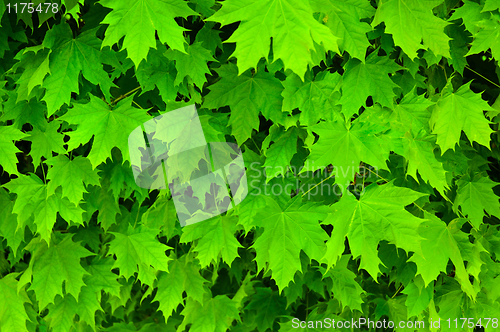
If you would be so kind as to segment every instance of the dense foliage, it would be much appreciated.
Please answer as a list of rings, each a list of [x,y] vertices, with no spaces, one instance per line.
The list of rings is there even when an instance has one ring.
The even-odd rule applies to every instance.
[[[263,331],[328,330],[316,322],[366,320],[425,322],[420,328],[395,326],[394,331],[497,331],[500,314],[500,161],[498,125],[500,121],[500,0],[188,0],[63,0],[59,2],[0,0],[0,165],[0,331]],[[246,163],[249,192],[243,202],[225,214],[181,228],[169,190],[147,190],[136,185],[130,163],[128,134],[156,115],[195,103],[208,142],[229,141],[240,145]],[[441,327],[429,324],[441,320]]]

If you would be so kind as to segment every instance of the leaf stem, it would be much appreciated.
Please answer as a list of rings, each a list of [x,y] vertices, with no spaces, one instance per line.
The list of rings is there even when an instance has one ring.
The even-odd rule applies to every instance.
[[[46,184],[46,177],[43,165],[43,163],[41,160],[40,165],[42,169],[42,172],[44,184]]]
[[[140,87],[137,87],[122,95],[116,98],[116,99],[112,101],[112,104],[115,104],[122,99],[126,98],[126,97],[140,89],[142,87],[138,86]]]
[[[500,88],[500,85],[492,81],[481,74],[477,72],[468,66],[466,64],[465,68],[466,68],[480,77],[497,87]]]
[[[400,286],[391,298],[392,299],[398,294],[403,287],[403,284],[400,285]]]
[[[309,192],[313,189],[321,184],[327,180],[334,176],[333,172],[331,175],[323,180],[317,184],[301,195],[301,197],[303,197]]]

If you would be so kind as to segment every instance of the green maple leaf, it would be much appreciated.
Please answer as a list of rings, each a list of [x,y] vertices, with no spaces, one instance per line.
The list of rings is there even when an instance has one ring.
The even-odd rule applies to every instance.
[[[407,316],[409,317],[418,316],[424,310],[428,307],[430,303],[434,296],[434,284],[430,283],[426,288],[424,282],[421,277],[417,277],[412,280],[404,289],[402,292],[408,296],[405,303],[407,307],[408,311]]]
[[[290,69],[302,78],[305,74],[308,65],[314,65],[312,51],[316,50],[316,45],[322,44],[326,50],[332,50],[338,52],[337,39],[327,27],[319,23],[313,16],[313,10],[308,2],[297,0],[259,0],[250,3],[238,0],[230,0],[223,3],[222,8],[207,20],[219,22],[222,26],[241,21],[240,25],[226,42],[236,42],[236,48],[233,54],[238,60],[238,69],[243,72],[256,66],[262,57],[268,58],[271,46],[270,39],[273,39],[272,50],[275,59],[281,59],[285,67]],[[300,39],[300,43],[295,42]]]
[[[497,42],[500,37],[498,30],[500,25],[500,15],[494,12],[489,12],[496,9],[496,6],[490,2],[485,4],[483,9],[480,4],[468,1],[464,1],[464,5],[456,9],[452,16],[451,15],[450,20],[462,19],[463,23],[472,35],[474,39],[466,56],[483,52],[486,52],[489,48],[494,58],[499,59],[500,57],[500,43]]]
[[[175,87],[174,83],[177,73],[174,62],[169,60],[164,54],[166,51],[166,47],[162,44],[158,43],[157,48],[150,51],[147,57],[147,61],[142,61],[135,72],[137,79],[141,86],[142,93],[153,90],[155,86],[157,87],[161,96],[163,101],[166,103],[170,100],[175,100],[177,96],[177,90]]]
[[[179,259],[175,259],[169,262],[169,273],[160,273],[158,280],[158,290],[152,302],[159,301],[159,308],[166,319],[171,316],[172,312],[176,310],[179,304],[184,304],[184,299],[189,298],[202,304],[205,291],[204,284],[207,282],[200,274],[199,266],[188,260],[187,254]],[[186,297],[182,297],[185,291]]]
[[[186,30],[178,25],[175,21],[176,16],[186,18],[191,15],[197,15],[197,13],[190,9],[186,2],[180,2],[177,0],[147,0],[133,1],[111,0],[104,0],[99,3],[105,7],[113,9],[106,16],[100,24],[109,24],[106,30],[102,46],[112,46],[117,43],[124,37],[122,47],[127,50],[127,56],[134,62],[136,69],[141,61],[146,58],[150,48],[156,48],[155,34],[157,34],[161,43],[166,43],[172,48],[184,52],[185,39],[183,34]]]
[[[151,206],[141,217],[141,223],[149,228],[158,229],[165,235],[170,239],[175,235],[179,233],[176,223],[177,217],[174,202],[166,196],[158,198]]]
[[[259,330],[266,331],[273,328],[274,322],[276,318],[287,313],[286,308],[286,301],[278,292],[269,288],[259,287],[255,287],[255,293],[249,297],[249,303],[244,308],[245,312],[251,311],[255,312],[254,321],[259,328]]]
[[[24,69],[21,75],[16,81],[17,87],[16,91],[17,93],[17,98],[16,102],[23,100],[27,101],[31,99],[30,97],[31,93],[35,87],[43,84],[43,81],[47,74],[50,74],[49,59],[50,50],[42,48],[44,46],[35,46],[33,47],[25,48],[24,50],[16,55],[15,59],[20,60],[12,68],[14,71],[20,68]]]
[[[240,320],[239,313],[236,302],[230,299],[225,295],[218,295],[201,304],[192,300],[188,300],[186,306],[182,312],[184,319],[178,328],[177,331],[181,332],[185,330],[187,324],[191,323],[190,332],[203,332],[207,331],[222,332],[226,332],[231,327],[233,320]]]
[[[101,290],[111,295],[120,296],[120,284],[117,280],[118,276],[110,271],[113,269],[114,261],[110,256],[106,258],[94,258],[92,262],[86,268],[89,274],[84,276],[84,280],[85,284],[96,296],[100,302],[101,296]]]
[[[463,24],[469,32],[473,35],[477,34],[481,28],[477,25],[480,21],[488,19],[490,17],[490,13],[481,13],[481,5],[477,3],[465,0],[463,2],[463,6],[455,9],[453,13],[449,19],[451,21],[461,19],[463,20]]]
[[[4,186],[10,191],[16,193],[17,197],[12,212],[17,214],[17,219],[18,229],[23,228],[30,217],[34,215],[34,222],[37,227],[37,233],[49,244],[52,233],[52,229],[56,221],[57,213],[69,222],[72,221],[82,225],[82,216],[83,210],[67,200],[66,198],[62,198],[57,194],[52,195],[48,194],[47,187],[40,178],[33,174],[28,176],[20,174],[18,178],[9,182]]]
[[[45,126],[45,128],[39,129],[35,127],[30,133],[29,131],[29,137],[24,139],[31,142],[31,149],[30,154],[33,159],[34,165],[38,165],[42,157],[47,159],[52,157],[52,152],[55,152],[59,154],[65,154],[66,150],[64,147],[64,135],[58,132],[59,126],[60,128],[60,123],[56,121],[52,121]]]
[[[292,158],[297,151],[297,141],[299,133],[297,127],[293,127],[284,132],[280,131],[278,137],[272,145],[265,151],[266,157],[264,167],[266,174],[266,182],[279,175],[284,175]]]
[[[83,197],[83,193],[86,191],[83,185],[99,185],[99,177],[96,171],[92,170],[92,165],[88,159],[81,156],[77,156],[72,160],[63,155],[50,158],[45,162],[53,167],[48,170],[47,177],[50,181],[47,186],[47,190],[49,195],[53,194],[60,185],[62,187],[62,197],[68,197],[69,201],[77,205],[79,204]]]
[[[167,51],[166,56],[171,60],[175,61],[175,66],[177,70],[177,73],[174,84],[178,85],[182,83],[185,77],[190,77],[195,85],[201,90],[205,81],[207,83],[206,74],[211,74],[207,64],[210,61],[216,61],[213,57],[211,52],[203,47],[201,42],[198,42],[186,47],[185,53],[171,49]]]
[[[413,130],[418,131],[418,129],[422,128],[428,132],[430,132],[429,121],[431,114],[429,107],[435,104],[423,95],[416,95],[416,89],[414,89],[404,96],[398,104],[394,105],[394,111],[397,121],[407,130]]]
[[[73,319],[77,312],[78,305],[76,299],[72,295],[68,294],[64,297],[57,295],[53,304],[48,307],[48,314],[44,319],[48,324],[51,331],[58,332],[62,332],[69,331],[73,325]]]
[[[470,141],[474,141],[489,148],[490,144],[490,134],[494,131],[489,127],[489,122],[484,116],[483,111],[496,111],[488,105],[488,103],[481,98],[481,94],[477,94],[470,90],[470,86],[471,82],[461,86],[456,92],[450,93],[445,93],[438,101],[433,110],[430,122],[432,133],[437,135],[437,143],[441,148],[441,153],[445,152],[449,149],[455,149],[455,144],[459,142],[461,133],[463,130]]]
[[[116,237],[110,243],[109,254],[115,254],[117,259],[113,268],[120,268],[120,274],[127,279],[136,272],[141,273],[141,270],[150,266],[157,270],[168,271],[168,262],[170,259],[165,253],[165,251],[172,248],[159,242],[156,238],[157,231],[140,226],[135,229],[130,225],[125,233],[110,232]],[[145,267],[141,266],[141,263],[145,264]]]
[[[445,190],[449,188],[446,178],[445,171],[441,162],[437,160],[434,154],[435,144],[434,138],[430,136],[425,131],[421,130],[418,134],[414,135],[409,132],[406,133],[403,139],[404,155],[408,162],[407,174],[411,175],[418,183],[417,170],[424,181],[428,181],[430,185],[439,191],[443,196],[445,191]]]
[[[118,202],[118,198],[115,198],[112,191],[106,186],[90,186],[88,196],[84,194],[85,201],[84,203],[87,215],[86,219],[90,219],[94,212],[98,211],[97,221],[101,227],[107,230],[112,225],[116,223],[116,216],[121,213]]]
[[[472,180],[469,174],[464,176],[458,181],[458,187],[457,196],[455,200],[454,207],[455,212],[457,212],[457,206],[460,206],[465,215],[467,215],[473,225],[478,228],[483,223],[484,211],[485,211],[490,215],[500,218],[500,205],[498,199],[493,190],[493,189],[498,183],[494,182],[487,177],[477,174]]]
[[[307,76],[304,83],[299,76],[294,74],[288,75],[286,79],[283,83],[284,89],[282,93],[283,99],[282,112],[291,113],[297,107],[300,111],[300,123],[309,126],[317,123],[320,119],[329,120],[339,119],[340,106],[336,104],[340,98],[339,84],[341,77],[338,73],[333,73],[325,72],[321,74],[318,74],[314,80],[310,80]]]
[[[215,0],[190,0],[190,3],[195,4],[195,10],[199,13],[203,15],[205,17],[207,17],[211,15],[216,11],[211,8],[215,6]]]
[[[226,106],[230,106],[231,112],[229,123],[232,128],[231,133],[236,139],[239,145],[242,145],[247,139],[251,137],[252,131],[259,128],[259,115],[261,111],[264,116],[268,116],[273,112],[277,112],[281,113],[281,106],[282,100],[281,93],[283,89],[281,82],[271,74],[263,71],[258,71],[254,76],[250,72],[246,72],[238,76],[238,71],[235,65],[229,64],[220,67],[217,71],[221,79],[210,86],[210,91],[206,96],[202,107],[214,109]]]
[[[13,174],[19,175],[17,167],[18,160],[15,153],[22,152],[14,145],[13,141],[16,141],[26,137],[27,135],[14,127],[15,126],[0,126],[0,164],[5,172]]]
[[[32,272],[33,280],[29,289],[34,291],[41,310],[54,301],[57,294],[63,296],[63,283],[65,288],[66,293],[72,295],[77,299],[81,289],[84,285],[83,276],[88,273],[83,268],[80,263],[81,258],[89,256],[93,254],[78,243],[73,242],[72,235],[65,235],[60,243],[51,245],[34,263]]]
[[[237,218],[233,216],[218,216],[210,220],[184,227],[180,242],[185,243],[196,240],[199,240],[193,250],[198,253],[196,257],[200,262],[202,268],[208,266],[212,263],[218,264],[219,260],[219,255],[230,267],[235,258],[239,257],[237,249],[242,247],[235,237]]]
[[[386,56],[378,56],[376,52],[372,52],[367,58],[364,63],[357,59],[350,59],[345,66],[341,84],[342,96],[338,103],[342,105],[342,113],[348,118],[357,113],[360,107],[366,107],[366,99],[371,96],[374,103],[377,102],[386,107],[392,108],[396,94],[392,90],[398,86],[390,79],[389,74],[394,74],[397,70],[404,69]]]
[[[0,118],[0,121],[14,120],[13,126],[21,131],[24,124],[29,123],[35,128],[42,130],[46,126],[47,122],[45,114],[46,112],[46,108],[44,104],[39,102],[36,98],[31,98],[29,102],[24,100],[16,103],[16,94],[9,94],[9,99],[3,103],[3,112],[4,112]]]
[[[109,101],[111,96],[109,91],[111,87],[116,87],[104,70],[101,62],[99,50],[101,42],[96,36],[97,28],[84,32],[75,39],[68,24],[63,23],[53,27],[52,29],[48,31],[43,42],[44,47],[52,49],[49,59],[50,75],[45,78],[43,82],[43,86],[46,90],[43,100],[47,103],[48,116],[52,115],[64,104],[69,104],[71,97],[71,93],[79,93],[79,76],[80,71],[86,79],[95,85],[99,85],[103,93]]]
[[[422,242],[421,251],[414,254],[409,260],[416,263],[417,267],[417,273],[422,276],[426,286],[437,278],[440,272],[446,272],[446,267],[450,258],[454,265],[456,278],[461,285],[463,291],[469,295],[474,300],[477,294],[469,280],[469,276],[465,269],[463,257],[459,247],[459,242],[469,242],[467,235],[460,230],[461,226],[459,218],[446,225],[443,221],[432,215],[426,213],[427,220],[422,223],[417,232],[424,238]]]
[[[394,42],[399,47],[412,59],[416,58],[418,49],[430,49],[435,55],[450,58],[449,45],[450,38],[445,34],[444,30],[448,23],[437,17],[432,12],[433,8],[444,2],[441,0],[431,0],[427,1],[413,0],[384,0],[378,7],[372,26],[374,27],[383,22],[385,23],[385,31],[393,36]]]
[[[474,39],[472,43],[469,52],[465,55],[468,56],[474,54],[478,54],[482,52],[485,52],[489,49],[491,49],[491,53],[495,59],[500,59],[500,42],[497,41],[500,39],[500,34],[499,30],[500,26],[500,15],[496,13],[491,13],[491,16],[487,19],[477,22],[477,26],[479,29],[478,33],[474,35]]]
[[[23,304],[31,302],[23,287],[19,292],[17,289],[18,282],[16,279],[18,273],[11,273],[0,278],[0,325],[4,331],[26,331],[27,329],[26,322],[30,319]]]
[[[335,181],[340,187],[343,192],[346,189],[350,181],[352,181],[361,161],[365,162],[377,168],[387,168],[386,161],[389,155],[389,151],[384,140],[379,137],[381,130],[376,124],[364,123],[356,121],[348,128],[344,122],[322,122],[314,126],[309,127],[311,131],[319,135],[319,139],[315,144],[310,147],[311,151],[301,172],[310,171],[314,171],[318,169],[322,169],[333,163],[333,173],[335,176]]]
[[[333,268],[327,270],[326,268],[320,267],[319,268],[323,275],[323,279],[330,279],[331,283],[328,284],[328,288],[333,294],[334,298],[341,302],[343,310],[346,306],[352,310],[356,309],[362,312],[362,308],[361,306],[363,302],[361,296],[364,292],[360,285],[355,281],[356,275],[346,267],[351,257],[350,255],[342,255],[340,259]]]
[[[365,22],[360,22],[360,19],[370,17],[374,14],[375,10],[371,5],[369,1],[349,0],[314,0],[312,3],[313,9],[318,12],[324,12],[327,16],[324,20],[325,24],[331,29],[333,34],[338,38],[337,42],[340,49],[348,52],[353,57],[364,61],[366,51],[370,45],[366,33],[372,30],[369,24]]]
[[[327,238],[318,221],[327,215],[321,208],[310,203],[303,204],[299,196],[285,204],[280,204],[269,196],[265,196],[266,208],[258,213],[253,219],[252,224],[264,228],[264,232],[256,240],[252,247],[256,250],[256,259],[258,270],[267,269],[272,270],[272,276],[281,292],[292,280],[296,272],[302,270],[300,260],[300,250],[304,251],[310,259],[318,259],[323,256],[324,242]]]
[[[18,194],[12,212],[17,214],[17,220],[18,228],[24,228],[26,222],[40,206],[47,214],[48,210],[52,215],[52,222],[47,223],[46,219],[43,223],[46,227],[45,229],[39,228],[38,231],[47,242],[50,242],[50,238],[52,227],[55,222],[55,218],[57,212],[54,208],[55,205],[53,197],[49,201],[46,192],[46,187],[40,178],[34,174],[28,175],[20,175],[19,177],[5,184],[5,186],[9,191]],[[46,213],[45,220],[47,217]]]
[[[102,308],[98,299],[96,292],[93,291],[91,287],[83,286],[81,290],[80,294],[78,298],[77,313],[81,321],[85,322],[89,326],[95,331],[96,311],[101,310],[102,312]]]
[[[482,12],[489,11],[493,11],[497,9],[500,9],[500,0],[486,0],[484,6],[484,7],[482,10]]]
[[[340,201],[333,205],[334,210],[323,223],[335,225],[330,239],[327,243],[327,250],[323,258],[330,268],[343,253],[345,237],[349,239],[349,247],[354,258],[361,256],[360,268],[365,269],[376,280],[380,271],[379,265],[383,262],[378,258],[377,246],[379,242],[385,240],[408,252],[419,252],[421,239],[417,231],[419,225],[423,220],[414,216],[403,208],[426,195],[407,188],[395,187],[392,182],[384,185],[370,184],[358,200],[350,194],[345,194]]]
[[[75,131],[67,133],[70,137],[68,144],[68,149],[72,150],[76,148],[81,144],[86,144],[94,135],[94,140],[88,158],[94,168],[112,156],[111,151],[114,146],[118,147],[124,156],[124,160],[128,160],[128,136],[135,128],[150,119],[147,110],[138,109],[131,106],[133,95],[119,102],[116,108],[112,109],[102,100],[92,95],[89,103],[83,104],[76,104],[65,114],[57,119],[78,125]]]
[[[14,203],[11,199],[9,194],[4,188],[0,188],[0,235],[6,240],[7,246],[11,248],[14,257],[18,256],[17,255],[17,250],[20,245],[24,240],[24,229],[17,229],[17,218],[16,214],[12,213]]]

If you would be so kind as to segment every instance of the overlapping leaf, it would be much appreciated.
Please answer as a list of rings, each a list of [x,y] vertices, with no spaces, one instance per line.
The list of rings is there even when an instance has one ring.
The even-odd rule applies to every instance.
[[[223,3],[222,8],[208,19],[225,25],[241,21],[241,25],[226,42],[236,42],[236,49],[233,54],[238,60],[238,69],[242,73],[251,68],[255,68],[262,57],[268,59],[271,48],[270,38],[273,38],[272,51],[275,59],[281,59],[286,67],[303,77],[308,65],[313,63],[311,52],[316,50],[317,45],[322,45],[327,50],[338,51],[337,39],[326,26],[321,24],[313,18],[313,10],[308,2],[296,0],[260,0],[253,2],[247,2],[239,0],[231,0]],[[300,45],[295,42],[301,40]]]

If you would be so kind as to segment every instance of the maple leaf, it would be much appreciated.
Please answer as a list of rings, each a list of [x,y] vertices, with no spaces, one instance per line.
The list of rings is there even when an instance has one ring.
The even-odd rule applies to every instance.
[[[155,33],[157,34],[161,42],[166,43],[173,49],[184,52],[185,39],[183,34],[186,30],[178,25],[173,18],[180,17],[186,18],[191,15],[197,15],[197,13],[190,9],[186,2],[180,2],[176,0],[145,0],[135,1],[131,0],[127,1],[117,0],[103,0],[99,3],[105,7],[112,9],[100,24],[108,24],[102,46],[112,46],[117,43],[124,37],[122,47],[127,50],[127,55],[134,62],[136,69],[143,59],[146,59],[149,49],[156,47]]]
[[[207,281],[200,275],[199,266],[188,259],[188,255],[184,255],[179,259],[175,259],[169,262],[169,273],[161,272],[158,278],[158,291],[153,300],[159,302],[159,307],[166,319],[177,309],[178,305],[184,303],[183,292],[187,293],[185,299],[189,298],[202,304],[205,292],[204,285]]]
[[[97,28],[84,32],[74,39],[72,32],[68,24],[63,23],[55,26],[47,32],[43,44],[47,48],[52,50],[49,57],[49,61],[50,75],[45,78],[43,82],[43,86],[46,90],[44,97],[42,99],[47,103],[48,116],[52,115],[64,104],[69,104],[71,97],[71,93],[79,93],[79,76],[80,71],[86,79],[95,85],[99,85],[103,93],[109,101],[111,96],[109,91],[111,87],[116,87],[110,79],[108,74],[104,71],[100,58],[99,50],[101,41],[96,37]]]
[[[433,215],[426,213],[426,219],[419,227],[418,232],[423,238],[422,244],[420,252],[416,252],[409,260],[417,264],[417,273],[422,276],[426,286],[431,282],[436,279],[440,272],[446,272],[447,263],[451,259],[455,267],[455,274],[464,292],[468,294],[474,300],[477,294],[469,280],[469,277],[464,265],[464,261],[459,247],[459,243],[465,241],[469,242],[467,235],[460,230],[461,226],[459,218],[452,221],[448,225]]]
[[[457,206],[460,206],[465,215],[467,215],[473,225],[478,228],[482,225],[485,210],[490,215],[500,218],[500,205],[493,189],[498,183],[494,182],[488,178],[480,174],[475,175],[473,179],[467,174],[462,177],[458,182],[458,190],[454,205],[455,213],[458,209]]]
[[[14,120],[13,126],[17,129],[21,130],[24,124],[29,123],[35,128],[41,130],[46,127],[47,121],[45,115],[46,109],[45,105],[41,103],[35,98],[31,98],[29,102],[24,100],[16,103],[16,94],[9,94],[9,99],[3,103],[3,110],[4,112],[0,118],[0,121]]]
[[[305,83],[295,74],[289,75],[283,83],[284,89],[282,93],[283,99],[282,112],[291,113],[297,107],[300,111],[300,124],[309,126],[317,123],[320,119],[329,120],[334,120],[339,119],[340,106],[336,104],[340,98],[339,84],[341,77],[338,73],[332,73],[326,72],[316,76],[314,80],[310,80],[306,75]]]
[[[315,144],[310,147],[311,151],[301,172],[310,171],[314,171],[318,169],[322,169],[333,163],[333,173],[335,176],[335,181],[340,187],[342,191],[346,190],[350,180],[353,180],[361,161],[378,168],[387,168],[386,163],[390,151],[386,147],[385,143],[380,137],[380,130],[376,124],[364,123],[356,121],[348,128],[344,122],[322,122],[314,126],[309,127],[311,131],[319,135],[319,139]]]
[[[414,135],[408,132],[403,139],[403,144],[405,151],[404,155],[408,162],[408,168],[407,173],[413,177],[418,183],[417,170],[424,180],[429,182],[430,185],[436,189],[444,196],[445,189],[450,189],[446,179],[445,171],[441,162],[437,160],[434,154],[435,143],[434,142],[434,138],[430,137],[425,131],[421,130],[418,134]]]
[[[180,242],[185,243],[196,240],[199,240],[193,250],[198,253],[196,257],[200,262],[202,268],[208,266],[212,263],[218,264],[220,255],[222,260],[230,266],[234,259],[238,257],[238,248],[243,248],[236,239],[234,235],[236,231],[237,218],[233,216],[217,216],[211,220],[184,227]]]
[[[109,189],[109,186],[91,186],[86,187],[89,193],[84,195],[85,202],[81,204],[85,209],[85,220],[90,220],[95,211],[98,211],[97,222],[106,232],[110,227],[110,226],[116,223],[116,216],[121,213],[117,198],[113,194],[112,190]]]
[[[495,13],[491,13],[491,16],[487,19],[482,20],[476,23],[476,25],[479,30],[475,35],[474,33],[474,39],[472,43],[469,52],[465,55],[468,56],[474,54],[478,54],[482,52],[485,52],[489,49],[491,49],[491,53],[495,59],[500,59],[500,44],[498,41],[500,38],[500,34],[499,30],[500,24],[500,15]]]
[[[11,174],[19,174],[17,169],[17,165],[18,161],[15,153],[22,152],[14,145],[13,141],[19,140],[27,136],[26,134],[17,129],[13,126],[0,126],[0,165],[2,166],[3,170]]]
[[[13,67],[15,71],[18,67],[23,69],[21,76],[16,80],[17,86],[17,97],[16,102],[23,100],[30,100],[31,93],[35,87],[43,84],[43,81],[47,74],[50,74],[49,61],[50,50],[42,47],[44,46],[34,46],[25,49],[17,54],[15,58],[20,61]]]
[[[449,149],[455,149],[455,144],[459,142],[461,133],[463,130],[470,141],[474,141],[489,148],[490,134],[494,131],[489,127],[489,122],[484,116],[483,111],[495,111],[488,103],[481,98],[481,94],[477,94],[470,90],[471,81],[460,87],[456,92],[451,93],[449,92],[441,96],[433,110],[430,122],[432,133],[437,135],[437,143],[441,148],[441,153],[445,152]]]
[[[157,48],[152,50],[148,53],[147,60],[141,62],[135,72],[137,79],[141,86],[141,94],[153,90],[156,85],[164,102],[168,102],[170,100],[174,100],[177,96],[177,90],[175,87],[174,83],[177,73],[174,62],[169,60],[164,54],[166,51],[166,47],[162,44],[158,43]]]
[[[18,282],[16,279],[18,273],[11,273],[0,278],[0,325],[4,331],[23,331],[27,330],[26,322],[30,319],[23,304],[31,302],[23,287],[19,292],[17,289]]]
[[[275,138],[275,142],[266,150],[266,160],[264,166],[266,173],[266,182],[279,175],[284,175],[293,156],[297,151],[297,141],[299,133],[297,127],[293,127],[285,131],[279,131],[278,138]]]
[[[493,11],[497,9],[500,9],[500,1],[498,0],[486,0],[484,6],[484,7],[482,10],[482,12],[489,11]]]
[[[363,302],[361,296],[364,292],[360,285],[355,281],[356,274],[348,269],[347,265],[351,257],[350,255],[342,255],[340,259],[332,269],[326,269],[323,267],[318,267],[319,271],[323,274],[323,279],[330,279],[331,283],[328,286],[335,298],[341,302],[342,308],[347,307],[361,311],[362,311],[361,305]]]
[[[500,25],[500,15],[494,12],[490,12],[490,10],[494,10],[496,6],[490,2],[485,3],[484,8],[479,4],[469,1],[464,1],[464,5],[456,9],[450,19],[450,20],[462,19],[464,24],[468,31],[472,34],[474,39],[471,44],[471,46],[466,55],[466,56],[479,53],[484,52],[490,49],[492,54],[496,59],[500,58],[500,43],[496,42],[500,37],[498,32],[498,28]]]
[[[371,26],[375,27],[384,21],[386,32],[393,35],[394,43],[398,46],[412,59],[416,58],[418,49],[430,49],[434,54],[450,58],[449,45],[450,38],[445,34],[444,30],[448,23],[437,17],[432,12],[433,8],[444,2],[441,0],[430,0],[426,1],[414,0],[384,0],[378,8]]]
[[[4,188],[0,188],[0,234],[6,241],[8,246],[12,249],[13,255],[15,258],[17,255],[17,250],[20,245],[24,240],[24,229],[17,229],[17,215],[12,213],[14,203],[11,199],[9,194]]]
[[[407,307],[407,317],[419,316],[421,312],[427,308],[434,296],[434,284],[432,283],[426,287],[421,277],[419,278],[415,278],[406,286],[402,292],[403,293],[408,295],[405,303]]]
[[[272,330],[276,318],[286,314],[286,301],[281,297],[277,291],[262,287],[255,287],[255,293],[249,297],[249,303],[244,308],[245,311],[250,312],[255,312],[254,324],[264,331],[270,329]]]
[[[372,52],[366,59],[365,64],[357,59],[350,59],[345,66],[341,84],[342,96],[338,102],[342,107],[342,113],[348,118],[357,113],[360,107],[366,107],[366,100],[371,95],[373,102],[377,102],[386,107],[392,108],[394,102],[395,92],[392,90],[398,86],[390,79],[389,74],[394,74],[397,70],[404,69],[386,56],[378,56],[376,52]]]
[[[58,332],[62,332],[70,330],[73,324],[73,319],[77,312],[78,305],[76,299],[72,295],[68,294],[63,297],[59,295],[56,296],[54,303],[48,307],[48,313],[45,319],[51,331]]]
[[[34,165],[38,165],[42,157],[47,159],[52,157],[52,152],[55,152],[59,154],[65,154],[66,150],[64,147],[64,135],[58,132],[59,126],[60,128],[60,123],[56,121],[53,121],[49,123],[41,130],[35,127],[33,129],[29,134],[29,136],[25,139],[32,142],[31,146],[30,155],[32,156]]]
[[[414,89],[404,96],[398,104],[394,105],[394,111],[397,121],[408,130],[416,130],[423,127],[425,131],[430,132],[430,129],[428,124],[431,116],[430,106],[436,104],[423,96],[425,95],[416,95],[416,89]]]
[[[358,201],[353,195],[345,194],[340,201],[331,206],[334,210],[323,223],[335,225],[330,239],[327,243],[327,250],[323,258],[330,268],[343,253],[345,237],[349,239],[349,245],[353,258],[361,257],[360,267],[366,270],[376,280],[380,271],[379,265],[383,262],[378,258],[377,247],[379,242],[385,240],[408,252],[420,252],[421,237],[417,233],[418,227],[423,220],[414,216],[403,208],[426,195],[403,187],[396,187],[392,182],[384,185],[370,184]]]
[[[219,108],[225,106],[230,106],[231,110],[229,124],[232,128],[231,132],[241,146],[250,137],[253,129],[259,129],[259,112],[266,116],[273,112],[277,112],[281,113],[281,105],[282,99],[280,95],[283,88],[279,80],[275,78],[272,74],[260,71],[253,75],[248,71],[238,76],[236,65],[230,64],[221,66],[217,71],[221,79],[210,86],[210,91],[206,96],[202,106],[210,109]]]
[[[225,295],[218,295],[200,304],[198,301],[188,300],[182,314],[185,317],[177,331],[181,332],[185,330],[187,324],[191,323],[190,332],[203,332],[207,331],[222,332],[226,332],[232,324],[233,320],[240,320],[239,312],[236,306],[236,302],[230,299]]]
[[[337,39],[326,26],[321,24],[313,18],[313,10],[308,2],[297,0],[260,0],[252,2],[247,2],[239,0],[230,0],[223,3],[222,8],[206,20],[220,22],[222,26],[241,21],[240,25],[226,42],[230,43],[235,42],[236,48],[233,54],[238,60],[238,68],[242,73],[251,68],[255,67],[262,57],[268,58],[271,46],[270,38],[272,38],[272,51],[275,59],[281,59],[285,66],[301,77],[305,74],[308,64],[312,67],[313,63],[312,53],[315,49],[316,44],[322,44],[327,51],[331,50],[339,53],[337,45]]]
[[[190,77],[195,85],[202,89],[204,83],[207,81],[206,74],[211,74],[207,64],[210,61],[216,61],[213,57],[210,51],[203,47],[201,42],[198,42],[186,47],[185,53],[171,49],[166,52],[166,56],[171,60],[174,60],[177,73],[174,84],[179,85],[183,81],[185,77]]]
[[[310,203],[302,203],[300,195],[285,204],[281,204],[265,195],[266,207],[253,218],[252,224],[264,228],[264,232],[256,240],[252,247],[256,250],[256,259],[258,270],[267,269],[267,265],[272,272],[272,276],[281,292],[293,279],[296,271],[302,271],[300,261],[300,250],[304,251],[310,259],[318,259],[323,256],[324,242],[327,238],[318,221],[326,216],[325,210]]]
[[[86,192],[83,184],[90,185],[99,185],[99,177],[96,172],[92,170],[92,166],[89,160],[79,155],[72,160],[62,154],[47,160],[46,163],[53,167],[48,170],[47,177],[50,181],[47,186],[47,194],[51,196],[60,185],[62,189],[62,197],[68,197],[69,201],[77,205],[79,204],[83,197],[83,193]]]
[[[78,300],[77,311],[80,321],[84,322],[93,329],[95,329],[96,313],[98,310],[102,311],[102,308],[98,300],[96,292],[93,291],[91,287],[83,286],[79,295]]]
[[[366,51],[370,45],[366,33],[372,30],[369,24],[365,22],[360,22],[360,19],[370,17],[374,14],[375,10],[368,1],[350,0],[314,0],[311,4],[315,12],[323,12],[328,16],[325,18],[326,24],[331,30],[333,34],[338,38],[337,42],[340,49],[348,52],[353,57],[364,61]]]
[[[49,244],[52,233],[52,229],[56,221],[57,213],[67,220],[82,224],[82,216],[83,210],[72,203],[56,194],[52,195],[48,194],[47,187],[38,176],[32,174],[28,176],[22,174],[17,178],[4,185],[10,191],[16,193],[17,197],[12,212],[17,214],[17,220],[18,228],[24,228],[28,219],[34,214],[34,222],[37,227],[37,232]]]
[[[140,225],[134,230],[130,224],[125,233],[109,232],[116,237],[110,243],[109,254],[114,254],[117,258],[113,268],[120,268],[120,274],[127,279],[136,272],[141,273],[141,270],[150,266],[157,270],[168,271],[168,262],[170,258],[166,256],[165,251],[172,248],[159,242],[156,238],[157,232]],[[141,266],[142,262],[146,266]]]
[[[61,242],[52,245],[41,254],[34,263],[32,272],[33,280],[29,289],[34,291],[41,310],[54,301],[57,294],[63,296],[63,284],[67,294],[73,295],[73,297],[78,298],[81,287],[84,286],[83,277],[87,273],[80,263],[81,258],[89,256],[93,254],[78,243],[73,242],[72,235],[63,235]]]
[[[81,320],[85,321],[90,326],[94,328],[95,326],[95,312],[98,310],[103,310],[100,304],[103,291],[110,295],[119,297],[121,285],[117,280],[118,276],[111,272],[114,261],[111,257],[106,258],[94,258],[91,263],[85,269],[90,273],[83,276],[83,280],[85,284],[82,288],[79,296],[76,310]]]
[[[112,109],[102,100],[92,95],[89,103],[83,104],[76,104],[65,114],[57,119],[72,124],[77,124],[76,130],[67,133],[70,137],[68,144],[68,149],[73,150],[82,144],[86,144],[94,136],[93,144],[88,157],[94,168],[111,157],[111,151],[114,146],[119,148],[124,156],[124,160],[128,160],[128,136],[132,131],[150,118],[146,110],[134,108],[131,104],[133,96],[126,98],[118,103],[116,108]]]
[[[84,276],[84,281],[86,286],[96,295],[99,300],[101,299],[101,290],[112,295],[119,296],[120,288],[120,284],[117,280],[118,276],[110,271],[113,269],[114,262],[112,258],[108,257],[109,258],[94,258],[90,264],[86,268],[89,273]]]

